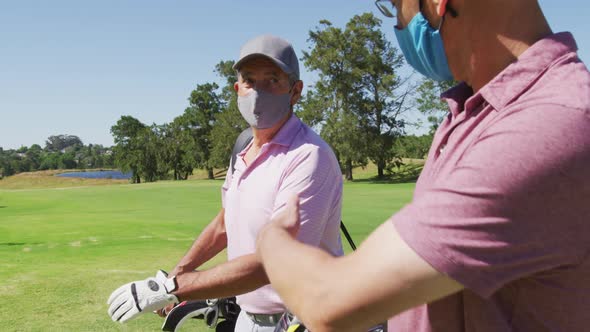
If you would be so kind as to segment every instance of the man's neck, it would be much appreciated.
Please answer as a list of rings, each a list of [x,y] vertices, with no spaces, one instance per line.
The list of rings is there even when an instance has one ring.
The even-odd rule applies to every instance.
[[[552,33],[550,28],[536,0],[501,0],[497,1],[488,1],[474,2],[471,6],[467,6],[472,12],[466,12],[465,15],[472,15],[465,27],[467,31],[472,31],[468,35],[468,48],[469,56],[465,57],[466,77],[462,78],[472,87],[474,92],[478,91],[512,63],[533,44]]]
[[[253,136],[253,147],[258,150],[265,144],[271,141],[275,137],[278,132],[289,119],[293,112],[291,111],[287,116],[278,123],[272,127],[263,129],[252,128]]]

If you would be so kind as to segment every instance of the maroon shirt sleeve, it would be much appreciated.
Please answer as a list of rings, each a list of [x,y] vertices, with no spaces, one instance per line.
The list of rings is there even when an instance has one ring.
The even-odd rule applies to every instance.
[[[397,230],[406,243],[438,271],[449,276],[481,296],[488,297],[501,287],[515,280],[561,267],[579,263],[587,253],[590,209],[590,117],[587,111],[555,105],[542,105],[503,114],[477,137],[449,173],[437,176],[413,202],[391,218]]]

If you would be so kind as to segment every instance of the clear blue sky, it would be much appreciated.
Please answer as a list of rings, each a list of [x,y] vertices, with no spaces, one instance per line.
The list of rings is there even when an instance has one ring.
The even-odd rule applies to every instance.
[[[353,15],[367,11],[377,12],[371,0],[313,0],[287,1],[267,0],[245,1],[111,0],[91,1],[69,0],[38,1],[22,0],[0,0],[0,146],[6,149],[37,144],[43,145],[49,135],[64,134],[78,135],[85,144],[113,145],[109,129],[123,115],[132,115],[147,124],[169,122],[184,111],[190,91],[198,84],[218,80],[213,72],[214,65],[221,60],[235,59],[241,46],[247,39],[263,33],[272,33],[290,40],[300,55],[302,50],[307,50],[308,31],[316,26],[321,18],[342,27]],[[582,60],[590,62],[590,4],[581,0],[541,0],[541,4],[554,31],[572,30],[577,39]],[[393,20],[384,23],[385,34],[397,45],[392,29]],[[304,72],[301,77],[308,83],[314,76]]]

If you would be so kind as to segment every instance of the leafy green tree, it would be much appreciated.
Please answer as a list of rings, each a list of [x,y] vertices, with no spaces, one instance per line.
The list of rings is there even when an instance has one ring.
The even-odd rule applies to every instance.
[[[397,165],[399,161],[399,157],[392,148],[394,141],[403,134],[406,122],[403,118],[404,114],[412,110],[410,101],[413,88],[408,77],[402,77],[398,74],[404,63],[403,55],[387,40],[380,27],[381,21],[372,14],[364,14],[353,17],[347,25],[346,31],[353,42],[353,54],[357,55],[353,60],[353,66],[359,70],[361,78],[357,85],[357,90],[364,103],[358,109],[358,116],[370,142],[367,147],[367,155],[378,168],[378,178],[383,178],[385,169],[393,162]]]
[[[352,172],[353,166],[366,166],[367,163],[366,152],[368,141],[361,141],[356,138],[365,136],[365,131],[359,125],[358,118],[349,112],[336,112],[330,113],[325,126],[322,130],[322,136],[324,136],[327,142],[335,142],[330,144],[337,147],[334,151],[339,161],[344,161],[344,175],[347,180],[353,181],[353,174]]]
[[[326,123],[327,117],[326,109],[329,109],[330,101],[327,95],[322,95],[314,90],[309,90],[301,98],[298,104],[295,105],[294,110],[297,116],[306,124],[318,132],[321,132],[322,126]]]
[[[353,59],[358,55],[353,53],[356,49],[349,38],[342,29],[335,27],[328,20],[321,20],[317,28],[309,33],[309,41],[312,45],[309,52],[304,52],[303,60],[307,68],[318,72],[319,78],[313,87],[315,94],[309,94],[303,107],[303,117],[311,117],[318,121],[318,125],[322,127],[321,136],[331,145],[339,159],[347,180],[352,180],[352,170],[354,166],[366,164],[366,154],[362,153],[365,149],[367,140],[357,121],[347,121],[353,119],[360,100],[354,83],[360,81],[360,72],[355,68]],[[319,117],[316,111],[307,108],[311,107],[322,107],[323,117]],[[346,122],[340,128],[336,127],[340,121]]]
[[[407,78],[403,78],[397,73],[403,64],[403,56],[386,39],[380,28],[381,21],[370,13],[354,16],[343,29],[335,27],[328,21],[322,20],[317,28],[310,32],[311,51],[304,53],[304,61],[307,68],[318,72],[319,79],[305,97],[298,113],[302,118],[321,130],[321,134],[336,152],[347,180],[353,180],[352,170],[354,166],[365,165],[370,158],[378,167],[378,176],[383,177],[387,164],[392,162],[396,157],[392,148],[395,139],[403,133],[405,122],[402,115],[412,109],[409,104],[412,89]]]
[[[198,163],[197,154],[190,152],[196,149],[194,140],[190,129],[190,126],[184,115],[175,118],[173,122],[163,127],[162,141],[163,147],[160,158],[166,162],[168,166],[173,172],[173,176],[174,180],[186,180]]]
[[[36,144],[34,144],[26,151],[26,156],[29,161],[31,165],[31,170],[38,170],[40,166],[42,157],[43,150],[40,145]]]
[[[101,155],[101,150],[103,149],[101,145],[96,145],[90,144],[78,150],[77,155],[78,163],[78,167],[83,169],[88,168],[100,168],[104,167],[103,159]]]
[[[160,127],[153,123],[152,126],[141,129],[137,134],[137,138],[139,142],[142,142],[141,148],[139,148],[139,155],[138,172],[143,179],[147,182],[155,182],[156,180],[165,178],[166,174],[169,173],[165,163],[162,163],[159,157],[160,153],[164,150],[162,145],[162,141],[160,138]]]
[[[45,143],[46,145],[45,150],[53,152],[62,151],[69,147],[83,146],[83,144],[79,137],[72,135],[53,135],[48,138]]]
[[[77,164],[74,152],[69,152],[61,154],[58,163],[58,168],[61,169],[75,169],[77,166]]]
[[[209,179],[214,179],[213,167],[216,165],[211,159],[213,144],[211,140],[211,134],[212,130],[216,124],[217,116],[221,111],[222,104],[219,96],[216,91],[219,87],[216,83],[199,84],[191,93],[189,100],[189,106],[185,111],[183,115],[185,123],[187,124],[186,128],[191,134],[194,140],[193,149],[189,152],[199,156],[198,160],[200,167],[207,170]]]
[[[428,121],[431,123],[430,132],[434,133],[442,121],[448,113],[448,104],[440,98],[441,94],[458,83],[455,81],[436,81],[426,78],[421,83],[417,90],[417,96],[416,100],[419,111],[428,116]]]
[[[52,153],[44,153],[39,168],[39,170],[44,170],[57,169],[59,168],[60,158],[60,154],[59,152],[56,152]]]
[[[62,142],[56,144],[64,148],[53,152],[56,148],[51,147],[51,143],[49,149],[42,149],[40,145],[34,144],[29,147],[23,146],[15,150],[4,150],[0,148],[0,168],[2,168],[2,175],[7,176],[22,172],[55,169],[65,169],[95,167],[112,167],[114,166],[110,148],[106,148],[100,145],[95,145],[83,146],[77,137],[70,137],[70,143],[64,144],[63,142],[67,140],[63,138],[70,135],[60,135],[50,137],[47,142],[58,142],[61,138]]]
[[[143,161],[146,159],[144,155],[143,143],[141,139],[145,137],[146,126],[134,117],[128,116],[122,116],[111,129],[115,144],[113,151],[115,163],[123,172],[132,172],[132,177],[131,181],[134,183],[140,183],[142,179],[140,175],[144,169]]]
[[[4,156],[0,162],[1,162],[0,166],[1,170],[1,174],[0,175],[3,177],[7,177],[15,174],[17,172],[16,171],[13,167],[12,161],[10,157],[8,155],[4,155]]]
[[[84,150],[83,159],[85,163],[85,167],[94,168],[110,168],[114,167],[112,156],[112,152],[111,148],[105,147],[99,144],[89,144]]]
[[[433,136],[432,134],[419,136],[411,135],[401,137],[395,142],[394,148],[400,156],[405,158],[422,159],[426,158],[431,145]]]
[[[9,161],[9,169],[12,170],[12,174],[14,174],[22,172],[20,164],[20,160],[17,158],[13,158],[13,159]]]

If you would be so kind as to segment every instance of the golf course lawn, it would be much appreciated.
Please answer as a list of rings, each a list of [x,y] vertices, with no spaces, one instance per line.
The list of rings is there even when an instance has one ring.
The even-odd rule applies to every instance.
[[[114,289],[127,282],[153,276],[157,269],[171,270],[191,244],[194,238],[220,209],[220,180],[192,180],[179,182],[162,182],[136,185],[126,184],[64,188],[0,190],[0,331],[159,331],[163,320],[151,313],[123,325],[113,323],[107,315],[106,299]],[[343,218],[358,245],[373,229],[410,200],[414,184],[378,184],[367,182],[345,183],[344,191]],[[193,321],[187,331],[210,331],[202,321]],[[221,253],[216,259],[218,263],[226,258]]]

